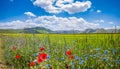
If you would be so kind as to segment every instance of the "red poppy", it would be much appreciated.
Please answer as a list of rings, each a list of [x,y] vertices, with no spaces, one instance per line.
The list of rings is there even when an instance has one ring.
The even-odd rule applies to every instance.
[[[47,54],[45,53],[40,53],[38,59],[38,63],[39,63],[46,59],[47,58]]]
[[[45,53],[40,53],[39,56],[39,58],[44,59],[48,58],[47,57],[47,54]]]
[[[69,50],[65,53],[69,56],[70,55],[72,55],[72,51],[70,50]]]
[[[20,54],[17,54],[15,58],[18,59],[22,58],[21,57]]]
[[[75,57],[72,55],[70,55],[69,58],[71,60]]]
[[[34,62],[30,62],[30,67],[34,66],[36,63]]]
[[[37,62],[38,60],[38,64],[39,63],[43,61],[43,59],[42,58],[38,58]]]
[[[46,48],[42,47],[41,46],[40,51],[42,51]]]

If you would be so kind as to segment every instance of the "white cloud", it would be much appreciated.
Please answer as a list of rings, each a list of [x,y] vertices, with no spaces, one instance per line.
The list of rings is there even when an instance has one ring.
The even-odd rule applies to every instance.
[[[73,14],[79,12],[83,12],[87,11],[87,9],[91,7],[91,2],[90,1],[82,2],[77,2],[79,1],[76,2],[68,5],[64,5],[63,4],[62,9],[70,14]]]
[[[36,24],[31,22],[31,23],[25,21],[25,22],[18,20],[13,21],[4,23],[0,23],[0,29],[22,29],[28,27],[26,28],[32,27],[36,27],[37,25]]]
[[[53,6],[53,2],[54,4],[55,0],[46,0],[48,1],[44,0],[37,0],[33,2],[33,4],[44,9],[46,11],[50,13],[59,13],[60,11],[60,9],[56,7]]]
[[[106,27],[103,29],[115,29],[115,26],[111,26],[113,27]],[[116,29],[120,29],[120,26],[116,26]]]
[[[31,12],[25,12],[24,14],[30,17],[36,17],[36,15]]]
[[[73,30],[71,29],[79,30],[83,30],[87,28],[94,28],[98,27],[98,24],[90,23],[86,21],[82,18],[78,18],[74,17],[65,18],[53,16],[42,16],[35,19],[36,24],[38,22],[42,24],[42,26],[55,30]],[[44,22],[44,26],[43,24]]]
[[[98,13],[103,12],[100,10],[95,11]]]
[[[52,13],[59,13],[63,11],[68,12],[70,14],[78,13],[79,12],[83,12],[87,11],[87,8],[88,10],[91,6],[91,2],[90,1],[86,1],[82,2],[78,1],[74,2],[73,0],[46,0],[48,1],[44,0],[37,0],[33,2],[34,5],[42,8],[47,12]]]
[[[100,26],[98,25],[100,24],[96,23],[97,24],[88,22],[86,20],[82,18],[71,17],[65,18],[67,17],[62,18],[64,17],[49,16],[41,16],[31,19],[29,19],[25,21],[22,21],[18,20],[4,23],[0,23],[0,28],[4,29],[8,28],[11,29],[9,28],[16,29],[17,29],[29,27],[34,27],[38,26],[47,28],[53,30],[74,30],[72,29],[77,30],[84,30],[88,28],[96,28]]]
[[[110,24],[115,24],[112,22],[107,22]]]

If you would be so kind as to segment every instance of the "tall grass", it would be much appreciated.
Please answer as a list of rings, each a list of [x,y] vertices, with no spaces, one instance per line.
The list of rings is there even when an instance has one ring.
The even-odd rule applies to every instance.
[[[3,34],[3,35],[2,39],[4,43],[4,47],[5,53],[6,64],[13,67],[15,69],[41,69],[64,69],[104,69],[120,69],[120,34],[33,34]],[[38,57],[41,52],[47,54],[47,58],[43,61],[39,63],[38,62]],[[71,51],[73,58],[71,59],[69,58],[71,57],[66,54],[66,52],[70,50]],[[21,56],[18,60],[15,56],[19,54]],[[35,62],[35,65],[31,66],[30,65],[31,62]],[[44,47],[44,51],[40,51],[41,46],[42,47]]]

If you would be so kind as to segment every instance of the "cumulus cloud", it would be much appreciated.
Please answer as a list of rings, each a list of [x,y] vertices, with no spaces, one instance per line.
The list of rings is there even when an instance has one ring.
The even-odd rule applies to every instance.
[[[30,17],[36,17],[36,15],[31,12],[25,12],[24,14]]]
[[[39,16],[39,17],[31,19],[29,19],[25,21],[20,21],[20,20],[4,23],[0,23],[0,28],[12,28],[17,29],[29,27],[37,27],[35,26],[43,27],[53,30],[74,30],[72,29],[77,30],[84,30],[88,28],[96,28],[100,25],[96,23],[92,23],[88,22],[84,19],[83,18],[69,17],[68,18],[66,17],[62,18],[64,17],[49,16]]]
[[[89,1],[84,1],[82,2],[78,1],[74,2],[73,0],[46,0],[48,1],[44,0],[37,0],[33,2],[33,5],[43,8],[46,12],[53,13],[59,13],[63,11],[68,12],[70,14],[78,13],[79,12],[83,12],[87,11],[87,8],[88,10],[91,6],[91,2]]]
[[[103,12],[101,10],[97,10],[97,13]]]
[[[24,23],[24,21],[17,20],[13,21],[4,23],[0,23],[0,29],[20,29],[32,27],[36,27],[37,25],[36,24],[31,22],[31,23],[25,21]]]

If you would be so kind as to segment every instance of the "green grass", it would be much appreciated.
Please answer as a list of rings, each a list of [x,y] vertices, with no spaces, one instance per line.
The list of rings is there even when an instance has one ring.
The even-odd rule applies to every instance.
[[[4,52],[2,44],[2,41],[0,37],[0,69],[3,68],[1,69],[6,69],[5,61],[4,56]]]
[[[6,64],[12,66],[16,69],[36,69],[41,68],[50,69],[50,68],[46,66],[49,65],[54,69],[66,69],[66,65],[74,69],[80,69],[78,68],[86,69],[84,68],[95,69],[105,69],[103,68],[110,69],[114,69],[112,68],[119,69],[120,67],[120,34],[3,34],[2,37],[2,39],[4,43],[5,54]],[[30,63],[38,58],[38,53],[40,53],[40,47],[43,46],[44,44],[45,50],[42,52],[46,53],[49,58],[39,64],[34,65],[36,66],[30,67],[29,65]],[[70,49],[72,50],[72,54],[74,57],[74,59],[70,60],[68,56],[65,54],[67,50],[68,50]],[[22,55],[20,59],[16,59],[15,56],[18,54]],[[13,46],[17,48],[17,49],[15,52],[11,47]]]

